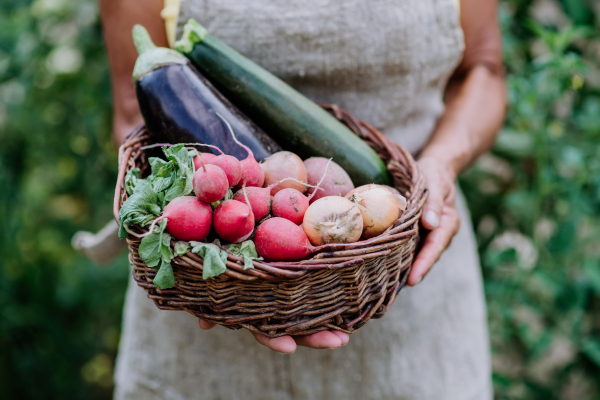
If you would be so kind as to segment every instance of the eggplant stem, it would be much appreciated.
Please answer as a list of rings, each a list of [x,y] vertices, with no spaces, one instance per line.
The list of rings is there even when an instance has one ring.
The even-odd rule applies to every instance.
[[[140,55],[147,51],[157,47],[153,42],[147,30],[141,25],[137,24],[133,27],[132,34],[134,43],[138,53]]]

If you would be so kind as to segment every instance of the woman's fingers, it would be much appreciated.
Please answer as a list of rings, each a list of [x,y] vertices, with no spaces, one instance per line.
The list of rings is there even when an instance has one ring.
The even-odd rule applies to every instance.
[[[315,349],[333,349],[341,347],[344,343],[343,338],[339,336],[331,331],[323,331],[314,334],[301,336],[294,336],[297,345],[301,346],[308,347]]]
[[[423,246],[414,262],[407,282],[409,286],[413,286],[419,283],[434,264],[440,257],[442,253],[449,245],[453,237],[458,231],[460,224],[458,214],[452,203],[445,206],[438,228],[432,231],[427,235]]]
[[[206,330],[212,329],[215,325],[215,324],[202,319],[199,319],[199,324],[201,329]]]
[[[429,193],[427,200],[424,205],[421,220],[422,225],[429,230],[433,230],[439,227],[445,201],[452,194],[453,182],[451,176],[445,176],[445,172],[440,169],[437,160],[429,158],[419,160],[419,164],[426,183]]]
[[[270,338],[266,336],[256,333],[252,332],[253,335],[258,342],[263,345],[275,351],[288,354],[293,353],[296,349],[296,343],[294,339],[290,336],[284,336],[276,338]]]
[[[339,337],[342,341],[342,346],[344,346],[348,344],[349,340],[349,335],[346,333],[335,330],[333,330],[329,331]]]

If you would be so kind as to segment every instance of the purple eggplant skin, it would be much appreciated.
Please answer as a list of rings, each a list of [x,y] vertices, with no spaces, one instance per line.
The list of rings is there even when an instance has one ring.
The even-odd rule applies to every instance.
[[[136,92],[140,109],[148,130],[157,142],[184,143],[204,143],[216,146],[226,154],[231,155],[241,160],[246,158],[248,154],[242,147],[235,143],[231,134],[217,113],[229,122],[237,139],[251,149],[257,161],[262,161],[273,153],[282,149],[256,125],[244,115],[222,95],[192,66],[188,64],[173,64],[162,66],[140,77],[136,82]],[[215,149],[198,147],[200,151],[218,153]]]

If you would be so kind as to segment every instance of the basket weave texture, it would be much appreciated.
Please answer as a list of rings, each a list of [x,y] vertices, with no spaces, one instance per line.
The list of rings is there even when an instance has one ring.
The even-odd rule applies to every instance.
[[[138,255],[140,240],[132,235],[128,235],[129,260],[133,268],[133,276],[138,285],[144,289],[160,310],[183,310],[208,321],[233,329],[243,328],[271,337],[290,335],[305,335],[332,329],[348,333],[354,332],[372,318],[381,318],[392,304],[406,281],[411,267],[418,239],[418,222],[427,194],[422,177],[412,156],[401,146],[392,142],[376,129],[334,105],[322,105],[325,109],[371,146],[387,164],[394,185],[407,199],[407,208],[396,223],[381,235],[345,249],[333,251],[324,250],[303,261],[295,262],[253,262],[255,268],[243,270],[243,258],[228,254],[227,269],[221,276],[202,280],[203,259],[191,252],[173,259],[172,266],[176,281],[174,288],[162,290],[152,284],[157,271],[148,267]],[[149,170],[147,156],[142,147],[150,142],[143,126],[131,133],[119,152],[119,171],[114,204],[115,219],[127,196],[124,185],[126,171],[139,166],[143,177]],[[131,227],[141,233],[148,230],[137,227]]]

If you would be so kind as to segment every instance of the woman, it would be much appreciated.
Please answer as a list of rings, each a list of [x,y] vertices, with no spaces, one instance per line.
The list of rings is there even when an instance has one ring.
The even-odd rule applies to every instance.
[[[179,9],[178,28],[191,16],[205,26],[209,31],[318,102],[335,103],[367,121],[415,154],[431,194],[423,209],[422,225],[430,231],[415,261],[406,287],[383,319],[371,322],[351,337],[335,330],[302,337],[268,338],[254,334],[255,341],[275,351],[256,345],[248,331],[229,331],[200,320],[204,332],[198,331],[195,318],[188,314],[158,310],[135,285],[130,285],[126,300],[123,334],[116,372],[116,399],[374,399],[491,399],[491,376],[484,300],[476,248],[464,199],[455,186],[456,177],[492,144],[503,118],[505,100],[495,0],[428,0],[262,0],[247,2],[228,0],[183,0]],[[141,8],[138,2],[100,0],[112,78],[114,105],[114,134],[117,145],[141,120],[130,76],[136,56],[130,35],[132,24],[139,23],[147,27],[157,45],[167,46],[167,33],[160,15],[163,4],[158,0],[147,0]]]

